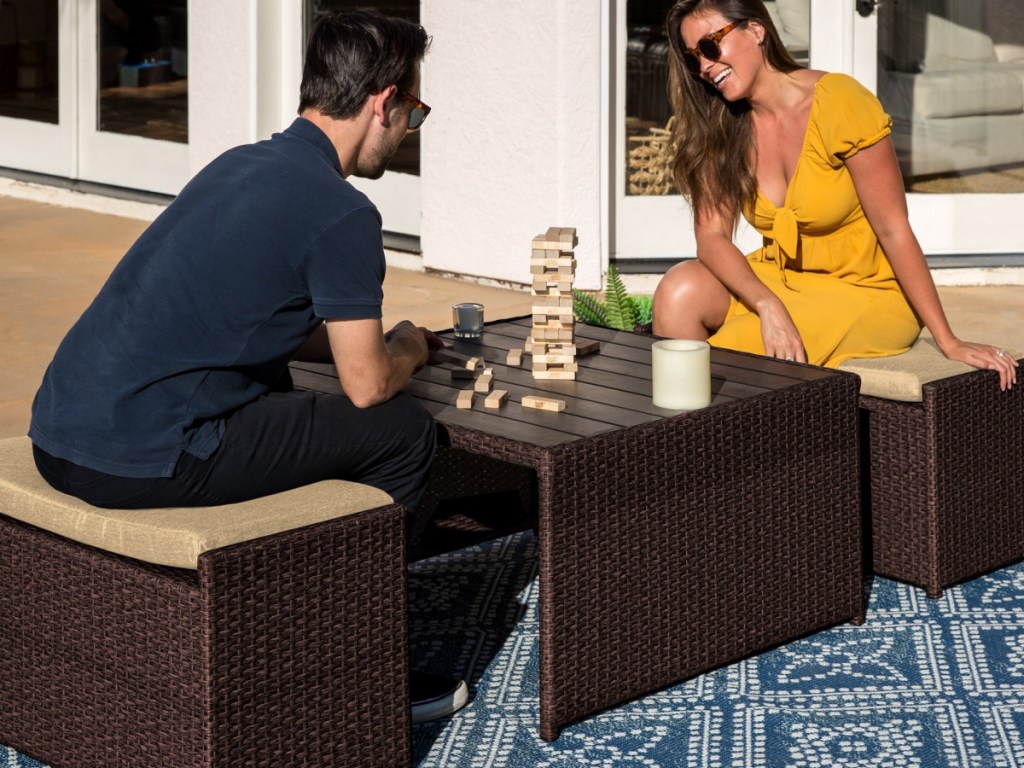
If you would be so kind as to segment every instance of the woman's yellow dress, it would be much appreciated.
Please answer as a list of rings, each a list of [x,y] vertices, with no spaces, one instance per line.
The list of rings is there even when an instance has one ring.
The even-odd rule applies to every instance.
[[[890,135],[891,121],[874,95],[849,76],[828,72],[817,81],[802,150],[782,207],[777,208],[761,194],[743,214],[764,237],[764,246],[746,256],[756,275],[782,300],[800,332],[810,363],[834,367],[846,359],[892,355],[908,350],[922,329],[895,277],[890,264],[863,211],[844,160]],[[713,346],[765,354],[759,317],[734,297],[724,324],[709,340]]]

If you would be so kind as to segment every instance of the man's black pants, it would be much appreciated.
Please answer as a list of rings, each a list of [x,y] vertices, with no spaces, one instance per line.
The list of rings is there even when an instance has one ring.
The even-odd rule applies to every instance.
[[[208,506],[243,501],[327,479],[351,480],[380,488],[414,513],[421,500],[436,447],[436,427],[432,417],[411,397],[403,392],[386,403],[360,410],[344,396],[299,391],[272,392],[230,414],[220,446],[206,461],[183,452],[171,478],[128,478],[105,474],[54,457],[35,447],[36,464],[43,477],[56,489],[99,507],[130,509],[181,506]]]

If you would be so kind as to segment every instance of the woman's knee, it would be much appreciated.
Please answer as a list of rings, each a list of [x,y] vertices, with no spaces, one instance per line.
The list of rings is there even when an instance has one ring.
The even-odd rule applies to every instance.
[[[723,322],[729,306],[730,296],[722,283],[700,261],[690,260],[676,265],[669,270],[660,282],[654,294],[653,309],[653,324],[655,334],[665,336],[685,336],[691,338],[705,337]]]

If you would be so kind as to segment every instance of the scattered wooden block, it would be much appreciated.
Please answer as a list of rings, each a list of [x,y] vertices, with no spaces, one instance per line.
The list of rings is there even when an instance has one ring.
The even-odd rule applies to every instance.
[[[485,408],[495,409],[500,407],[508,397],[508,391],[496,389],[487,396],[484,403]]]
[[[514,348],[508,351],[506,361],[506,365],[511,366],[519,366],[522,364],[522,360],[524,349]]]
[[[478,367],[482,367],[484,363],[484,359],[481,357],[471,357],[467,359],[465,364],[465,368],[470,370],[474,370]]]
[[[442,349],[434,352],[432,356],[434,361],[438,362],[449,363],[456,366],[463,367],[467,367],[471,368],[476,366],[468,366],[467,363],[471,358],[467,355],[456,352],[451,349]]]
[[[474,384],[474,391],[482,393],[486,393],[490,391],[493,378],[493,374],[490,369],[487,369],[477,378]]]
[[[522,407],[558,412],[565,410],[566,405],[565,401],[557,399],[532,396],[522,396]]]
[[[460,381],[471,380],[476,378],[478,371],[474,369],[461,368],[452,368],[450,372],[453,381]]]
[[[474,394],[473,390],[466,389],[464,390],[460,390],[457,397],[456,405],[458,409],[472,409]]]
[[[600,342],[596,340],[586,340],[588,341],[578,340],[576,344],[577,355],[586,355],[595,353],[600,350]]]

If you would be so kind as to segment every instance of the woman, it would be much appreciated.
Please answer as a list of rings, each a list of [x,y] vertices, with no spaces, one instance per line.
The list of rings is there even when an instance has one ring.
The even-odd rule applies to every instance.
[[[1016,361],[997,347],[960,341],[950,329],[920,247],[909,226],[905,195],[890,136],[891,120],[875,97],[847,75],[803,69],[788,55],[761,0],[681,0],[668,12],[667,27],[673,54],[670,58],[670,95],[674,111],[674,179],[693,209],[698,259],[677,265],[667,272],[654,294],[654,332],[659,336],[708,339],[713,345],[832,367],[849,358],[891,355],[908,350],[925,325],[947,358],[998,371],[1002,390],[1016,383]],[[764,246],[745,258],[731,240],[741,213],[765,236]]]

